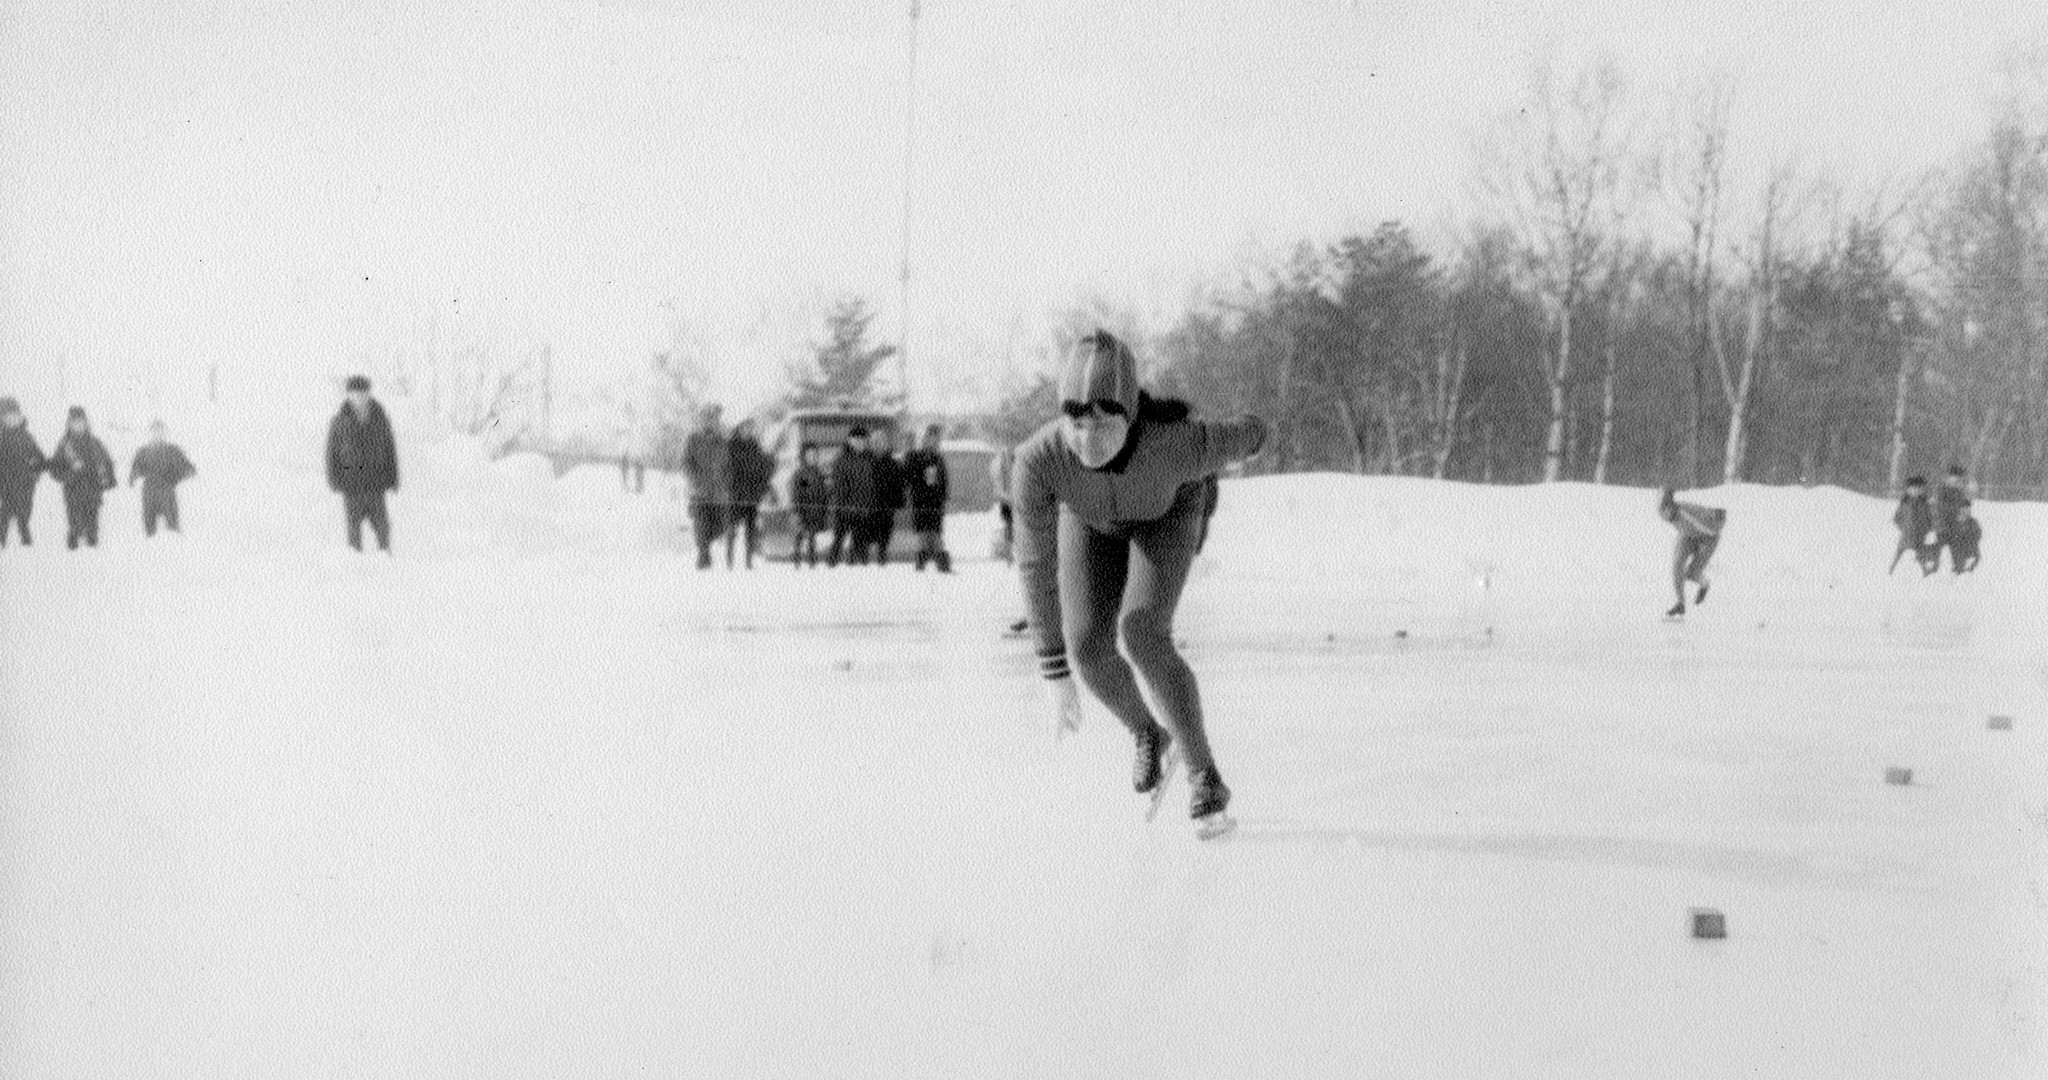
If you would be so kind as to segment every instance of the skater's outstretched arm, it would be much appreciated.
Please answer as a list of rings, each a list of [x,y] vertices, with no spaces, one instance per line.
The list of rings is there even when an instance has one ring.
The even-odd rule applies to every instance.
[[[1028,451],[1019,455],[1012,478],[1013,512],[1016,524],[1015,561],[1031,627],[1034,633],[1043,674],[1050,678],[1062,677],[1068,672],[1058,586],[1058,541],[1059,499],[1053,482],[1051,457],[1058,447],[1054,441],[1041,439],[1030,442]]]

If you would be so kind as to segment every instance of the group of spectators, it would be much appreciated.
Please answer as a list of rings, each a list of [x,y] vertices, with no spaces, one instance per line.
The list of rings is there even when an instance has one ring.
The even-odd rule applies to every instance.
[[[789,521],[792,529],[791,562],[799,568],[841,564],[887,566],[900,512],[907,508],[917,545],[913,560],[915,569],[951,573],[952,563],[943,541],[943,522],[949,487],[946,461],[941,451],[942,427],[930,425],[917,446],[897,456],[889,432],[853,425],[827,467],[819,445],[802,445],[789,487]],[[684,445],[683,460],[698,569],[711,568],[715,544],[723,539],[727,569],[741,563],[750,570],[760,549],[760,508],[772,495],[775,459],[762,445],[750,420],[725,431],[718,405],[707,405]],[[830,542],[821,548],[820,535],[828,533]]]
[[[1951,569],[1956,575],[1972,571],[1979,561],[1982,527],[1972,514],[1965,473],[1961,466],[1951,466],[1935,494],[1930,498],[1924,476],[1910,477],[1892,519],[1900,534],[1890,568],[1894,572],[1902,556],[1911,551],[1926,577],[1940,570],[1942,552],[1948,551]]]
[[[47,473],[60,487],[67,508],[67,549],[98,546],[100,510],[106,493],[118,486],[117,472],[105,444],[94,434],[86,411],[80,406],[70,407],[64,434],[46,456],[28,429],[26,419],[15,397],[0,397],[0,548],[7,545],[10,533],[17,533],[23,547],[33,544],[32,515],[34,497],[39,480]],[[176,487],[197,472],[181,448],[168,442],[166,424],[158,419],[150,424],[150,439],[132,458],[129,487],[141,482],[145,535],[154,537],[160,522],[176,533],[179,527]]]

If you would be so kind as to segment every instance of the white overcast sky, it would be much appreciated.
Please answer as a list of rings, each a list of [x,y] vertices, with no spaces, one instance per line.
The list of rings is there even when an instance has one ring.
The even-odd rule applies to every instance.
[[[666,344],[673,312],[723,357],[715,385],[740,401],[764,394],[824,296],[866,294],[893,339],[899,319],[908,0],[745,0],[465,3],[0,0],[0,387],[51,410],[116,393],[106,383],[225,367],[326,381],[410,304],[445,308],[444,332],[508,342],[550,341],[567,379],[602,379]],[[1042,339],[1051,311],[1089,292],[1141,307],[1172,308],[1195,280],[1224,278],[1251,254],[1400,217],[1425,228],[1460,217],[1475,137],[1513,103],[1534,58],[1613,53],[1647,97],[1689,74],[1724,71],[1737,89],[1736,149],[1749,163],[1791,155],[1853,187],[1914,173],[1947,157],[1986,128],[2005,52],[2048,41],[2048,5],[2029,0],[1489,2],[1485,0],[924,0],[917,73],[910,341],[917,379],[992,373],[1009,341]]]

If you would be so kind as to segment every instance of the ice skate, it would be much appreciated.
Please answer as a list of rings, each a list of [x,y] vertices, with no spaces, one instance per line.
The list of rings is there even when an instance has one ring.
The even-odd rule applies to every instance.
[[[1194,820],[1198,837],[1204,840],[1214,839],[1231,831],[1235,826],[1235,821],[1226,813],[1231,794],[1217,770],[1211,768],[1190,773],[1191,787],[1190,817]]]
[[[1134,790],[1141,794],[1150,793],[1162,785],[1164,769],[1164,759],[1172,742],[1172,736],[1162,727],[1155,725],[1150,729],[1136,734],[1133,773]]]

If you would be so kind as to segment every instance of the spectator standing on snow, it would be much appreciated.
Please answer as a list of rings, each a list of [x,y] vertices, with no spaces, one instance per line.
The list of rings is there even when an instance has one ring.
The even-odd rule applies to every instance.
[[[828,566],[838,567],[844,550],[850,542],[850,550],[844,552],[850,565],[866,564],[871,549],[876,499],[876,476],[875,459],[867,449],[868,431],[863,425],[854,425],[849,431],[843,447],[833,462],[830,477],[833,535],[827,559]]]
[[[689,488],[689,504],[692,531],[697,553],[697,569],[702,570],[712,566],[711,546],[724,531],[730,495],[730,466],[728,441],[721,422],[721,408],[712,403],[701,410],[697,427],[686,439],[684,449],[684,468]]]
[[[1966,502],[1957,509],[1956,520],[1952,526],[1948,543],[1951,554],[1953,572],[1958,575],[1972,571],[1977,565],[1982,534],[1981,525],[1973,514],[1971,505]]]
[[[905,505],[906,483],[903,463],[894,453],[892,435],[886,428],[874,433],[872,440],[875,482],[875,505],[870,527],[870,541],[873,549],[875,566],[886,566],[895,528],[897,512]]]
[[[154,537],[160,520],[173,532],[180,532],[179,514],[176,490],[178,485],[196,474],[196,470],[181,448],[167,441],[165,423],[159,419],[150,423],[150,442],[137,451],[132,463],[129,486],[142,482],[142,509],[146,536]]]
[[[1971,501],[1967,491],[1964,470],[1959,466],[1950,466],[1933,500],[1935,523],[1936,545],[1932,558],[1933,569],[1939,569],[1941,551],[1948,548],[1952,567],[1958,558],[1952,546],[1953,531],[1961,510],[1969,506]]]
[[[1692,603],[1702,603],[1709,589],[1706,567],[1714,552],[1726,520],[1726,510],[1676,501],[1674,489],[1665,488],[1659,506],[1659,514],[1679,531],[1673,554],[1672,581],[1677,603],[1666,614],[1671,617],[1683,616],[1687,607],[1683,586],[1686,581],[1696,582],[1698,589]]]
[[[352,549],[363,550],[361,531],[365,521],[371,526],[380,550],[390,553],[390,523],[385,493],[399,490],[399,466],[392,426],[380,403],[372,396],[369,378],[357,374],[346,381],[346,398],[330,424],[326,454],[327,476],[331,489],[343,495],[347,541]]]
[[[63,489],[68,521],[67,549],[75,550],[82,541],[88,547],[97,547],[99,535],[99,514],[105,492],[117,486],[117,474],[110,456],[103,443],[92,434],[85,409],[74,405],[69,411],[66,434],[52,450],[47,468]]]
[[[1910,550],[1925,576],[1934,572],[1938,559],[1938,548],[1934,541],[1934,515],[1927,497],[1925,479],[1917,475],[1907,478],[1904,492],[1894,514],[1893,521],[1899,533],[1897,545],[1888,573],[1895,572],[1899,559]]]
[[[0,547],[6,546],[10,525],[17,526],[23,547],[32,545],[31,519],[35,487],[46,469],[47,461],[38,444],[28,430],[17,400],[11,397],[0,397]]]
[[[830,526],[831,492],[829,481],[817,464],[817,446],[806,443],[799,449],[799,464],[791,480],[791,506],[794,531],[792,562],[797,567],[816,567],[818,559],[817,534]]]
[[[1044,678],[1050,679],[1063,728],[1078,727],[1079,699],[1068,664],[1068,654],[1091,691],[1132,734],[1136,748],[1132,782],[1139,793],[1151,792],[1165,780],[1168,746],[1175,746],[1188,765],[1191,788],[1190,813],[1207,837],[1229,826],[1222,814],[1230,799],[1207,740],[1195,677],[1173,642],[1173,618],[1193,560],[1204,499],[1202,479],[1261,450],[1269,431],[1264,421],[1249,416],[1219,423],[1191,420],[1186,404],[1152,399],[1140,389],[1133,353],[1113,335],[1100,330],[1083,338],[1069,355],[1058,387],[1062,414],[1025,442],[1016,455],[1013,496],[1018,527],[1016,560]],[[1141,675],[1158,709],[1158,717],[1137,684]]]
[[[751,570],[758,547],[758,517],[760,505],[769,494],[775,461],[760,444],[752,421],[743,421],[734,428],[728,447],[729,488],[731,493],[730,516],[727,526],[725,560],[727,569],[733,568],[735,540],[744,532],[745,566]]]
[[[925,429],[921,445],[905,455],[902,463],[907,503],[911,513],[911,523],[918,540],[914,569],[922,572],[929,561],[942,573],[951,573],[950,555],[945,549],[943,539],[943,520],[949,492],[947,465],[941,449],[943,433],[940,425],[932,424]]]

